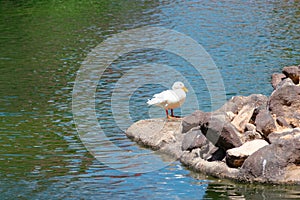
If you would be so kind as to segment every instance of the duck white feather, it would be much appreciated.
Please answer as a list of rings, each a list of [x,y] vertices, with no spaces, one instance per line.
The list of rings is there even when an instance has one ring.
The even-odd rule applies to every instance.
[[[166,110],[167,117],[169,117],[168,114],[168,109],[171,109],[171,116],[174,117],[173,114],[173,109],[180,107],[181,107],[184,102],[186,98],[186,92],[188,91],[187,89],[182,82],[175,82],[172,87],[172,90],[167,90],[160,93],[154,95],[152,99],[148,100],[147,103],[149,105],[155,105],[161,107]]]

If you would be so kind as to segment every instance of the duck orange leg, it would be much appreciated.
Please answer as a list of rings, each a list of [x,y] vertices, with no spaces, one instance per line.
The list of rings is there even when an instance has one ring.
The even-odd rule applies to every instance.
[[[171,115],[168,114],[168,110],[166,110],[166,114],[168,119],[173,119],[178,117],[174,116],[173,109],[171,109]]]

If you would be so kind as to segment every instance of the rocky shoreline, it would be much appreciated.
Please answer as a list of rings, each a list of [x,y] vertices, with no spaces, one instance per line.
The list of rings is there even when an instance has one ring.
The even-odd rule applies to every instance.
[[[186,117],[177,119],[156,119],[142,120],[135,123],[125,132],[127,136],[138,143],[151,148],[156,151],[162,152],[172,156],[191,169],[205,174],[220,178],[227,178],[239,181],[248,182],[254,182],[278,184],[300,184],[300,66],[294,66],[284,67],[281,73],[276,73],[272,75],[272,85],[274,90],[269,97],[259,94],[253,94],[249,96],[234,96],[219,109],[213,112],[205,112],[198,110]]]

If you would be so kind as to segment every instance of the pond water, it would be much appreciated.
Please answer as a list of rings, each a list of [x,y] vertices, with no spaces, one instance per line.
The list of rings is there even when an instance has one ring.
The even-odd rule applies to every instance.
[[[129,30],[146,26],[153,26],[175,30],[193,39],[201,45],[212,58],[222,79],[225,93],[225,99],[238,95],[249,95],[253,93],[260,93],[268,95],[272,92],[270,77],[272,73],[281,71],[282,67],[300,63],[300,5],[298,1],[171,1],[78,1],[74,0],[60,1],[11,1],[5,0],[0,2],[0,28],[1,32],[0,43],[0,193],[1,199],[173,199],[300,199],[300,186],[289,186],[246,184],[217,179],[189,171],[178,162],[139,146],[125,137],[124,131],[130,124],[138,120],[153,117],[164,117],[164,111],[145,106],[145,102],[155,93],[168,87],[160,83],[167,82],[182,76],[193,92],[189,93],[187,99],[194,95],[197,102],[185,104],[186,109],[175,111],[183,115],[189,114],[196,108],[206,111],[211,111],[213,101],[224,103],[218,98],[212,99],[205,79],[191,69],[191,65],[184,59],[170,53],[153,49],[137,50],[121,56],[105,70],[97,85],[95,97],[95,106],[96,116],[104,134],[117,149],[100,143],[96,159],[87,149],[80,139],[74,122],[72,110],[72,95],[77,72],[88,55],[97,45],[116,34]],[[165,69],[171,69],[180,75],[173,77],[173,73],[157,73],[148,85],[143,79],[154,73],[150,70],[143,70],[124,80],[125,75],[152,62]],[[137,89],[127,98],[123,99],[116,95],[112,101],[117,83],[121,79]],[[124,101],[129,100],[127,112],[121,112]]]

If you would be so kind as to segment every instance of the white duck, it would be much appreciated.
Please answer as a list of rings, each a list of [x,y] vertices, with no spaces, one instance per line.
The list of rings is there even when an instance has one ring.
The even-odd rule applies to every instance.
[[[167,118],[174,118],[173,109],[180,107],[184,102],[186,98],[186,92],[188,92],[187,88],[186,88],[182,82],[175,82],[172,87],[172,90],[167,90],[160,93],[154,95],[152,99],[148,100],[147,103],[149,105],[155,105],[164,108],[166,112]],[[169,116],[168,111],[170,108],[171,110],[171,116]]]

